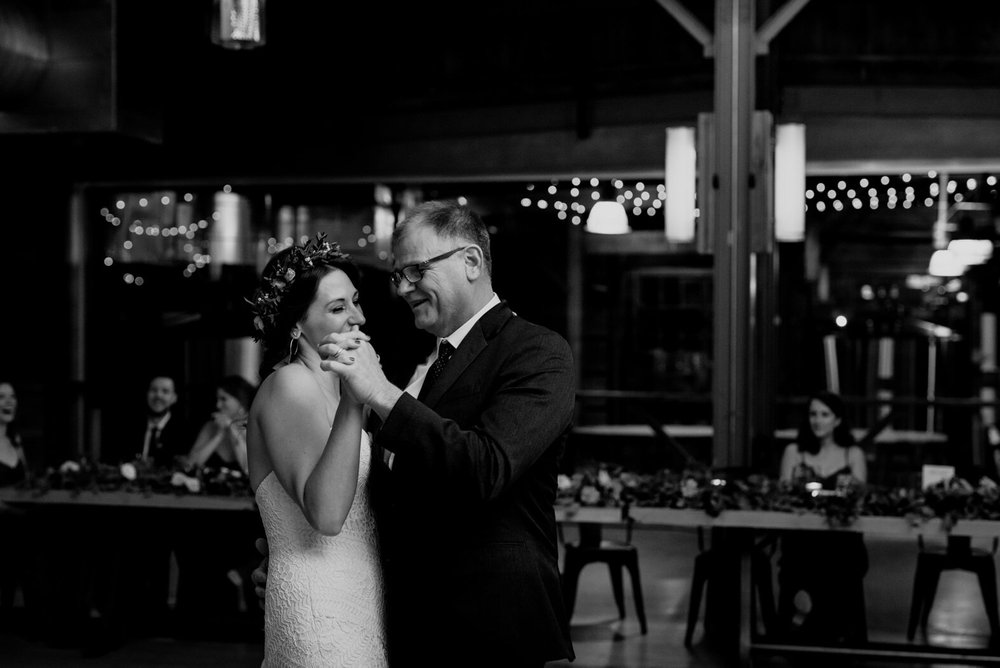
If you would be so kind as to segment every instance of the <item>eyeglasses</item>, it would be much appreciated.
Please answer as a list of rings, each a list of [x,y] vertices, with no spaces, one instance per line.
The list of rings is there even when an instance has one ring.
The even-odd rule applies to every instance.
[[[390,278],[394,286],[398,287],[404,278],[410,283],[415,284],[421,280],[425,271],[429,268],[431,264],[447,258],[460,251],[468,249],[473,246],[459,247],[445,253],[421,262],[408,265],[394,271],[390,274]]]

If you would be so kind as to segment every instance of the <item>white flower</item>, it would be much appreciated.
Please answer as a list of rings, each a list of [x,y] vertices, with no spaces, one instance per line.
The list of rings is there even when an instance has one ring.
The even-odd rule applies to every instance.
[[[610,486],[611,482],[611,476],[606,470],[602,469],[598,473],[598,478],[597,483],[602,487],[606,487]]]
[[[60,466],[59,471],[62,473],[72,472],[74,473],[79,472],[81,468],[79,464],[75,461],[71,460],[67,460]]]
[[[572,481],[570,477],[564,474],[559,474],[557,477],[557,483],[558,489],[564,491],[570,489],[573,485]]]
[[[190,493],[198,493],[201,487],[199,478],[188,476],[179,471],[174,473],[171,479],[171,485],[177,487],[185,487]]]
[[[580,491],[580,502],[585,505],[590,505],[597,504],[601,499],[601,495],[598,489],[590,485],[584,485]]]
[[[134,464],[126,462],[128,463],[123,463],[120,467],[120,473],[126,480],[133,481],[137,478],[137,470]]]

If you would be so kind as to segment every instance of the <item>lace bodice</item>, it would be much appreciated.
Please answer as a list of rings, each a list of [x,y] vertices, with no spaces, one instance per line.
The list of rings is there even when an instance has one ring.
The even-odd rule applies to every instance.
[[[272,471],[257,487],[256,496],[269,547],[269,562],[265,604],[265,649],[263,666],[341,666],[362,667],[387,666],[384,627],[383,583],[374,518],[369,500],[368,474],[371,461],[371,445],[365,433],[362,440],[358,487],[353,504],[340,533],[333,537],[321,535],[310,526],[298,506],[286,492]]]

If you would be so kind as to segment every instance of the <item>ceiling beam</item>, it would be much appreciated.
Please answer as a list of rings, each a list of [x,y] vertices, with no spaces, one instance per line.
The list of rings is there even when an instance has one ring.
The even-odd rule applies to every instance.
[[[771,40],[808,4],[810,0],[790,0],[769,17],[757,31],[757,37],[755,46],[757,55],[763,55],[769,53],[769,45]]]
[[[656,0],[660,5],[686,30],[702,45],[705,58],[712,58],[714,53],[713,34],[709,29],[683,5],[677,0]]]

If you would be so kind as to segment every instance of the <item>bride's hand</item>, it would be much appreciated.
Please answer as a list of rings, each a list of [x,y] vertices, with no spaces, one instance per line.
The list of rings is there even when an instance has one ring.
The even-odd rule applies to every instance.
[[[318,348],[322,360],[335,360],[343,364],[352,364],[356,358],[356,352],[364,342],[370,341],[370,336],[357,329],[345,332],[333,332],[323,338]]]

